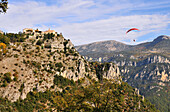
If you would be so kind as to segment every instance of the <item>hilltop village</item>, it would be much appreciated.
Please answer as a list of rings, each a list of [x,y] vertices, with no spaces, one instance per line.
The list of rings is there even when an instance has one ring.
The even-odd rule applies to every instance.
[[[50,33],[51,35],[51,33],[57,35],[57,32],[53,31],[55,30],[50,30],[50,28],[46,31],[41,31],[37,29],[35,30],[31,28],[25,28],[24,30],[23,28],[23,33],[27,34],[31,34],[35,35],[33,34],[38,35],[42,35]]]

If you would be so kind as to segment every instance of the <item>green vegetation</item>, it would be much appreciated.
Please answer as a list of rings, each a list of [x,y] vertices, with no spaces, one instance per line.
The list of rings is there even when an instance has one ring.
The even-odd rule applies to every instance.
[[[167,71],[169,70],[168,65],[169,67],[169,64],[161,63],[157,64],[155,63],[151,63],[153,64],[148,64],[146,68],[145,66],[147,65],[137,66],[138,67],[130,66],[126,67],[129,71],[129,73],[121,74],[124,76],[123,79],[125,81],[130,74],[131,76],[127,81],[131,86],[139,89],[140,90],[140,94],[145,96],[151,103],[155,104],[156,108],[160,110],[162,112],[168,112],[168,109],[170,109],[168,105],[169,105],[168,97],[170,94],[170,93],[166,92],[168,91],[168,86],[160,86],[158,83],[162,81],[159,81],[156,74],[154,74],[151,76],[150,77],[149,76],[155,69],[155,68],[159,68],[159,73],[161,73],[165,70],[168,75]],[[140,74],[143,71],[147,71],[143,75],[142,80],[140,77],[136,77],[135,81],[134,78],[136,74]],[[121,67],[120,66],[120,70],[125,68]],[[151,87],[154,87],[152,90]],[[148,76],[149,77],[149,78],[148,80]]]
[[[16,81],[18,80],[18,73],[16,72],[13,74],[14,78],[13,80]]]
[[[2,72],[1,76],[2,74],[1,78],[2,77],[0,82],[2,82],[1,87],[6,87],[11,81],[12,83],[11,74],[9,71],[8,73],[5,73],[4,76]]]
[[[12,103],[10,102],[6,99],[0,98],[1,105],[0,107],[0,111],[1,111],[5,112],[14,110],[16,111],[23,112],[27,111],[32,112],[36,110],[37,111],[59,111],[71,112],[80,111],[85,112],[83,111],[96,112],[105,112],[112,111],[117,112],[126,111],[130,112],[131,111],[135,111],[139,112],[144,111],[156,112],[157,111],[153,105],[149,102],[146,100],[142,100],[142,97],[137,95],[132,87],[131,87],[126,83],[122,82],[121,84],[111,82],[106,80],[105,79],[103,83],[101,83],[91,80],[92,84],[86,87],[81,86],[81,85],[83,81],[79,81],[76,85],[73,81],[73,84],[69,83],[63,85],[64,87],[62,92],[56,92],[47,90],[46,92],[37,92],[35,88],[34,91],[27,94],[27,98],[23,100],[19,100],[16,102]],[[55,77],[56,80],[57,78],[57,85],[62,83],[69,82],[68,79],[65,79],[60,76]]]
[[[12,33],[0,34],[0,42],[2,42],[6,44],[9,44],[9,42],[24,42],[26,38],[24,38],[24,34],[20,32],[18,34]]]
[[[62,68],[63,66],[61,62],[58,63],[57,64],[56,62],[55,67]]]
[[[39,39],[36,44],[36,45],[40,45],[44,42],[43,41]]]
[[[103,79],[103,73],[109,70],[109,69],[111,65],[111,63],[106,63],[108,62],[103,63],[95,62],[90,62],[92,72],[94,69],[99,80],[100,81],[104,80]],[[104,71],[103,69],[104,67]]]
[[[70,46],[67,40],[62,41],[58,43],[65,45],[63,49],[57,48],[55,49],[51,48],[52,40],[53,42],[55,34],[45,34],[43,37],[37,36],[36,39],[31,38],[32,34],[28,40],[27,39],[28,45],[25,41],[25,44],[17,43],[17,46],[21,45],[21,47],[24,47],[24,55],[19,55],[19,51],[17,47],[10,47],[9,51],[13,50],[15,52],[11,56],[15,57],[17,62],[13,62],[16,68],[12,68],[14,73],[12,79],[11,78],[12,75],[9,73],[2,73],[0,81],[1,86],[6,88],[1,89],[6,89],[9,83],[15,83],[20,85],[20,87],[16,87],[13,85],[10,86],[17,90],[14,92],[23,92],[24,88],[24,83],[32,86],[33,88],[33,84],[36,84],[36,86],[41,85],[47,91],[43,92],[38,92],[39,88],[35,87],[28,95],[27,93],[27,98],[23,100],[20,99],[16,102],[12,103],[6,99],[0,98],[0,111],[17,111],[21,112],[30,111],[28,112],[37,111],[39,112],[44,111],[61,111],[70,112],[74,111],[81,112],[85,111],[96,112],[106,112],[113,111],[117,112],[126,111],[150,111],[152,112],[157,111],[154,106],[148,101],[141,96],[137,94],[135,90],[125,82],[114,82],[110,80],[103,79],[103,74],[110,69],[111,63],[105,63],[91,62],[90,64],[86,61],[79,54],[74,48],[70,48]],[[64,71],[70,71],[75,72],[75,76],[77,79],[81,69],[82,61],[84,64],[86,73],[82,74],[87,77],[84,79],[79,79],[74,82],[73,79],[75,77],[68,77],[73,80],[70,80],[59,75],[54,75],[57,71],[60,75]],[[23,42],[24,40],[24,34],[21,33],[17,34],[13,34],[3,34],[0,37],[0,41],[9,44],[9,42]],[[24,81],[19,77],[18,81],[18,75],[21,76],[27,80],[31,80],[32,76],[28,77],[22,74],[23,70],[32,70],[34,75],[37,80],[33,83],[32,82],[28,83]],[[43,83],[51,82],[50,78],[54,76],[53,85],[51,88],[48,88],[50,84],[48,85]],[[92,79],[90,72],[92,72],[97,75],[98,81]],[[25,65],[25,67],[20,64],[20,58],[22,59],[23,56],[23,62]],[[36,46],[31,45],[36,42]],[[16,71],[20,71],[21,68],[21,73],[19,73]],[[44,46],[41,44],[45,42]],[[53,51],[57,49],[59,51]],[[141,69],[135,69],[137,71]],[[49,47],[50,49],[45,49]],[[8,68],[4,66],[7,70]],[[29,38],[29,35],[26,36]],[[89,69],[89,65],[91,66]]]
[[[8,82],[9,84],[12,80],[11,77],[11,73],[5,73],[4,76],[4,80]]]
[[[8,8],[8,0],[1,0],[0,5],[0,13],[6,13],[6,12]]]
[[[170,91],[168,91],[168,83],[165,87],[161,87],[163,88],[158,92],[156,91],[160,88],[156,88],[149,90],[145,90],[145,92],[141,91],[141,94],[144,94],[149,101],[153,104],[155,104],[155,107],[161,111],[162,112],[168,112],[170,109],[169,104],[168,106],[169,102],[169,98],[168,98],[170,95]],[[148,86],[152,86],[150,85],[147,86],[148,89]]]
[[[166,72],[164,73],[169,75],[169,68],[170,64],[162,62],[166,60],[170,60],[169,55],[168,56],[169,52],[168,49],[170,44],[169,43],[168,45],[169,41],[162,41],[161,44],[157,44],[154,48],[164,49],[164,51],[166,47],[166,52],[162,53],[155,53],[151,53],[147,51],[143,52],[135,51],[131,51],[111,52],[106,53],[104,52],[99,52],[101,53],[95,52],[90,51],[92,52],[85,53],[85,51],[81,53],[85,56],[93,58],[92,62],[93,61],[97,61],[100,57],[103,59],[102,62],[114,62],[118,64],[122,64],[119,67],[123,80],[124,81],[128,82],[132,87],[137,88],[140,90],[140,94],[144,95],[147,98],[154,104],[155,104],[156,108],[160,110],[162,112],[168,112],[168,108],[170,110],[168,107],[169,103],[167,100],[169,95],[167,92],[165,92],[168,87],[169,86],[163,86],[159,85],[161,77],[161,74],[159,75],[155,72],[157,68],[159,69],[159,73]],[[154,89],[152,90],[149,88],[153,86],[159,86]],[[155,58],[159,56],[159,59]],[[161,90],[158,93],[157,90]],[[131,58],[132,54],[134,57]],[[167,82],[163,82],[161,83],[165,83]],[[162,88],[164,89],[159,89]]]
[[[20,91],[21,93],[24,88],[24,84],[25,83],[21,84],[19,91]]]
[[[72,80],[70,80],[61,76],[55,75],[54,82],[54,84],[58,86],[63,88],[64,87],[70,85],[71,86],[75,86],[75,82]]]

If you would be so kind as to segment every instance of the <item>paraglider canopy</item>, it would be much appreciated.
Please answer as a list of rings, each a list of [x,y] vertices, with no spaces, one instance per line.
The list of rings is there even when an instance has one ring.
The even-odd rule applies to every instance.
[[[131,31],[134,30],[138,30],[138,31],[140,30],[136,28],[133,28],[129,29],[126,33],[126,34]],[[133,39],[133,43],[134,42],[137,40]]]
[[[133,28],[129,29],[126,33],[126,34],[131,31],[134,30],[138,30],[138,31],[140,30],[136,28]]]

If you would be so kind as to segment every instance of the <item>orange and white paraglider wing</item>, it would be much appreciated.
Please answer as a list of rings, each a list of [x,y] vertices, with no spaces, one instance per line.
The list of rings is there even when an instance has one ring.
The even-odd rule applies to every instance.
[[[140,30],[136,28],[133,28],[129,29],[126,33],[126,34],[131,31],[134,30],[138,30],[138,31]]]

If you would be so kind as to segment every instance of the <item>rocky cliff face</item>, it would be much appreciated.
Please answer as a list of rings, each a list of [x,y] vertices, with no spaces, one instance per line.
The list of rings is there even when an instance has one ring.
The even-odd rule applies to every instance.
[[[125,51],[117,52],[107,52],[107,53],[90,51],[87,53],[85,52],[84,54],[82,53],[85,58],[86,59],[90,61],[107,62],[111,62],[116,64],[119,67],[121,75],[123,76],[123,81],[129,82],[127,83],[131,85],[131,86],[139,89],[141,94],[149,98],[152,103],[156,104],[156,106],[162,110],[166,105],[168,109],[168,103],[166,95],[168,95],[168,84],[170,80],[170,37],[168,36],[163,35],[158,37],[151,42],[143,43],[138,45],[132,46],[129,48],[123,50]],[[164,103],[165,101],[165,106],[159,106],[163,103]],[[103,48],[98,48],[101,49]],[[85,48],[84,51],[86,50]]]
[[[109,70],[105,71],[105,70],[105,66],[103,69],[104,73],[103,74],[103,78],[110,79],[119,79],[120,77],[120,71],[118,66],[114,65],[111,63],[109,69]]]
[[[112,61],[118,65],[119,66],[126,66],[124,65],[129,66],[140,66],[149,64],[154,63],[165,63],[170,64],[170,62],[169,58],[164,56],[158,55],[152,55],[145,57],[147,58],[143,57],[135,58],[134,57],[132,54],[131,57],[129,59],[125,60],[120,60],[120,61],[115,59],[115,60],[111,58],[106,61]]]
[[[166,57],[158,55],[153,55],[149,56],[145,59],[141,61],[140,60],[137,64],[137,66],[148,65],[146,64],[157,63],[165,63],[170,64],[170,61],[168,57]]]
[[[98,58],[87,56],[84,57],[87,59],[92,59],[88,61],[98,61],[100,60],[102,62],[112,62],[116,64],[119,67],[121,76],[123,76],[122,80],[129,83],[132,87],[140,89],[139,90],[140,94],[144,95],[147,98],[161,110],[169,112],[168,111],[168,103],[166,95],[167,97],[168,95],[168,83],[170,80],[170,61],[169,57],[165,56],[161,54],[135,54],[128,54],[128,55],[121,52],[120,54],[116,54],[116,53],[110,57],[106,56],[103,57],[101,56]],[[164,106],[160,106],[161,103],[164,103]]]
[[[35,36],[29,35],[25,42],[16,43],[12,43],[8,48],[8,52],[6,54],[0,62],[0,96],[8,99],[13,102],[20,98],[25,99],[28,93],[36,89],[39,92],[43,92],[51,88],[54,84],[54,79],[55,75],[62,76],[71,80],[77,81],[88,76],[93,79],[98,80],[98,78],[95,71],[92,70],[92,65],[88,62],[75,50],[73,45],[70,40],[66,40],[62,35],[49,36],[48,39],[44,39],[46,35],[42,36],[37,35]],[[118,68],[115,64],[114,66],[111,65],[105,73],[104,78],[111,79],[115,79],[119,77],[120,73]],[[53,91],[60,91],[63,90],[55,85]]]
[[[120,55],[116,55],[112,57],[108,58],[104,57],[100,58],[91,58],[93,60],[88,60],[91,61],[97,61],[101,59],[102,62],[112,62],[114,63],[121,68],[121,74],[130,74],[130,71],[134,71],[136,70],[131,70],[132,66],[134,69],[135,67],[139,69],[139,68],[141,69],[139,72],[139,70],[133,73],[136,76],[133,76],[131,73],[131,77],[142,77],[141,79],[141,81],[143,77],[148,77],[148,80],[152,76],[156,74],[157,79],[164,81],[169,81],[170,77],[168,74],[170,74],[169,67],[170,69],[170,62],[169,57],[162,56],[157,54],[155,55],[151,54],[153,55],[143,56],[139,56],[135,57],[134,55],[130,55],[129,57],[125,57],[124,55],[121,55],[122,58],[125,58],[121,60],[120,57]],[[149,69],[143,69],[145,68],[151,68]],[[88,58],[86,59],[90,59],[90,57],[89,58],[85,57]],[[161,66],[158,65],[160,64]],[[154,78],[153,76],[152,78]]]

